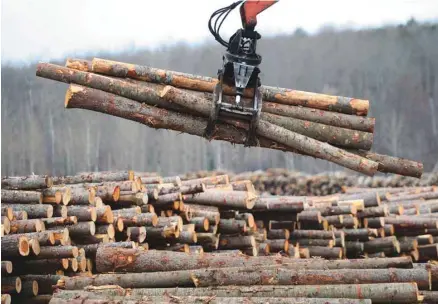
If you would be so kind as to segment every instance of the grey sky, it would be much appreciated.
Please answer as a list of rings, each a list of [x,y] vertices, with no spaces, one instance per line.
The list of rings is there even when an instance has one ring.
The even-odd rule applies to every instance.
[[[50,0],[1,0],[1,40],[2,62],[11,61],[27,62],[38,60],[49,60],[92,50],[102,50],[113,51],[130,48],[156,47],[161,43],[184,40],[189,42],[214,41],[208,30],[207,23],[212,12],[233,2],[226,0],[182,0],[78,0],[72,1]],[[288,32],[292,32],[299,26],[310,32],[314,32],[325,24],[343,27],[348,26],[353,28],[403,23],[411,17],[421,21],[438,20],[438,0],[318,0],[297,1],[293,0],[281,0],[259,16],[257,30],[263,35]],[[227,38],[241,25],[237,8],[225,21],[221,34]]]

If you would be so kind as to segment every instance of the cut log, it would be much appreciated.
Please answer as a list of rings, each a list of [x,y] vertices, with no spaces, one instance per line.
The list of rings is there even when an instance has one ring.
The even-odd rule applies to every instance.
[[[37,258],[40,259],[53,259],[72,258],[76,258],[78,255],[78,248],[75,246],[42,246],[41,249],[40,253]]]
[[[96,213],[96,218],[95,222],[101,224],[112,224],[114,221],[114,216],[110,206],[104,206],[95,209]]]
[[[191,276],[196,287],[223,286],[231,285],[238,286],[267,285],[317,285],[356,284],[391,283],[406,283],[415,282],[419,289],[429,290],[431,285],[430,274],[426,269],[364,269],[356,270],[352,269],[330,270],[292,270],[283,268],[265,267],[260,268],[233,268],[211,269],[196,270],[192,272]]]
[[[143,243],[145,240],[147,236],[147,232],[145,227],[128,227],[127,230],[128,241],[134,241],[139,243]]]
[[[267,238],[270,239],[289,239],[290,237],[290,231],[287,229],[272,229],[267,232]]]
[[[68,225],[75,224],[79,221],[78,220],[76,216],[70,216],[63,218],[63,217],[43,218],[40,219],[44,224],[45,227],[49,229],[53,227],[55,227],[63,225]]]
[[[163,288],[141,289],[133,289],[131,295],[144,296],[162,295],[185,296],[246,297],[290,297],[337,298],[341,297],[349,299],[369,299],[374,303],[416,303],[421,298],[416,283],[390,283],[386,284],[355,284],[333,285],[312,285],[290,286],[246,286],[236,287],[223,286],[204,288]]]
[[[115,229],[113,224],[107,224],[103,225],[99,225],[95,226],[96,228],[96,233],[99,234],[107,234],[110,239],[114,239],[115,235]]]
[[[96,231],[96,226],[94,222],[92,221],[88,221],[86,222],[79,222],[75,224],[68,226],[68,230],[71,237],[75,239],[80,239],[84,237],[93,236],[95,235]],[[58,227],[61,228],[61,227],[62,226]]]
[[[26,211],[27,214],[29,219],[46,218],[51,218],[53,215],[53,208],[51,205],[43,204],[9,204],[11,205],[5,204],[1,204],[3,205],[10,208],[14,211]]]
[[[12,221],[10,222],[11,228],[11,233],[19,233],[36,232],[40,232],[45,230],[45,226],[43,222],[39,219],[32,219],[30,220],[22,220]]]
[[[9,190],[13,189],[18,190],[32,190],[50,188],[53,184],[53,180],[50,176],[40,175],[29,175],[31,176],[11,177],[2,177],[1,188],[2,186],[2,190]],[[3,201],[3,196],[2,199]]]
[[[1,281],[1,293],[15,294],[19,294],[21,292],[22,288],[22,283],[20,277],[14,276],[10,276],[12,277],[3,277]]]
[[[68,216],[76,216],[79,222],[80,221],[91,221],[95,222],[97,218],[97,212],[95,207],[93,206],[68,206],[67,209]]]
[[[6,276],[12,273],[13,267],[13,265],[11,261],[1,261],[1,274],[4,276]]]
[[[58,177],[54,178],[54,185],[63,184],[71,184],[94,183],[110,182],[119,181],[132,181],[134,177],[134,172],[130,170],[128,171],[111,171],[89,172],[83,172],[78,174],[74,176],[70,176]]]
[[[329,231],[311,230],[293,230],[295,231],[291,231],[290,236],[291,238],[296,239],[310,238],[315,239],[335,239],[333,231]]]
[[[182,180],[181,182],[183,186],[192,186],[201,184],[208,185],[210,185],[229,184],[229,176],[225,174],[226,175],[218,175],[206,177],[195,179]]]
[[[14,204],[41,204],[43,201],[43,194],[42,196],[41,192],[33,191],[9,190],[6,190],[2,189],[1,192],[1,201],[5,203]]]
[[[11,296],[8,294],[1,294],[1,304],[11,304]]]
[[[245,220],[227,219],[220,219],[218,227],[218,230],[223,234],[238,234],[245,233],[247,230],[247,224]]]
[[[92,72],[125,78],[126,77],[145,81],[170,85],[192,90],[212,93],[218,80],[214,78],[200,76],[153,68],[94,58],[92,62]],[[333,111],[348,114],[353,114],[361,116],[367,116],[369,105],[369,101],[344,97],[327,95],[267,86],[261,86],[263,100],[271,101],[286,104]],[[224,87],[224,91],[226,95],[234,95],[233,89],[229,87]],[[248,89],[245,93],[245,97],[252,97],[251,93]],[[42,72],[39,68],[36,75],[44,77],[44,75],[37,75]]]
[[[33,280],[25,280],[27,281],[22,281],[22,288],[20,294],[20,295],[32,297],[38,295],[39,290],[38,283],[37,281]]]
[[[252,193],[248,192],[238,191],[216,191],[212,190],[205,192],[201,193],[192,195],[184,195],[184,202],[195,204],[207,205],[221,207],[229,208],[248,209],[252,209],[255,203],[257,196]]]
[[[10,207],[6,207],[5,205],[7,204],[2,204],[1,207],[1,216],[3,216],[7,217],[9,221],[13,220],[13,209]]]
[[[204,251],[210,251],[217,250],[219,247],[220,234],[208,233],[197,233],[198,244],[200,244],[204,249]]]
[[[195,225],[196,232],[197,231],[201,231],[207,232],[209,229],[209,222],[207,218],[205,217],[192,217],[189,222]],[[219,224],[220,226],[220,223]]]
[[[306,202],[306,197],[282,196],[277,196],[273,197],[258,197],[254,206],[254,210],[261,211],[267,210],[274,211],[282,212],[286,211],[295,212],[300,212],[304,210],[304,205]]]
[[[265,137],[308,155],[330,161],[346,167],[353,170],[372,176],[377,170],[378,164],[365,158],[357,157],[357,155],[335,147],[307,136],[294,132],[261,118],[257,130],[259,136]],[[201,114],[208,117],[210,113],[212,105],[208,99],[191,94],[170,86],[166,86],[159,95],[166,100],[188,108]],[[234,122],[227,121],[229,124]],[[240,126],[237,122],[236,126]]]
[[[256,246],[256,242],[254,237],[252,236],[231,236],[221,235],[219,243],[219,248],[222,249],[241,249],[252,248]]]
[[[15,265],[14,269],[14,273],[21,274],[40,274],[38,275],[47,274],[52,274],[59,270],[64,270],[68,269],[69,263],[68,259],[46,259],[42,260],[25,260],[20,262]]]

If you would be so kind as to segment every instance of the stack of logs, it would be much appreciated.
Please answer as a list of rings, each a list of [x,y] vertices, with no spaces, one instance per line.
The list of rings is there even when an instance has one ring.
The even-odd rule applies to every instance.
[[[65,67],[47,63],[38,64],[36,72],[37,76],[70,84],[65,97],[65,107],[84,109],[107,114],[138,122],[157,129],[167,129],[198,136],[204,137],[209,117],[213,107],[212,94],[218,79],[95,58],[91,61],[76,59],[68,59]],[[257,143],[249,143],[264,148],[291,152],[326,160],[372,177],[378,172],[385,172],[420,178],[423,172],[423,164],[415,161],[378,154],[370,151],[373,142],[375,119],[367,116],[369,111],[369,101],[339,96],[334,96],[267,86],[261,86],[261,93],[264,101],[257,129]],[[225,119],[218,123],[210,139],[226,141],[235,144],[246,144],[248,124],[236,119]],[[234,89],[224,86],[224,98],[231,103],[234,93]],[[242,102],[251,108],[251,92],[247,90]]]
[[[261,193],[268,193],[274,195],[299,195],[303,196],[310,195],[314,195],[321,196],[341,192],[343,187],[347,186],[376,188],[381,187],[409,187],[438,186],[438,172],[432,173],[424,173],[421,179],[397,175],[379,176],[370,177],[350,174],[343,172],[336,172],[322,173],[314,175],[278,168],[279,169],[268,169],[264,171],[245,172],[237,174],[226,172],[232,181],[245,180],[251,180],[256,190]],[[197,177],[203,177],[215,174],[224,174],[224,172],[201,172],[188,173],[188,176]]]
[[[198,178],[185,178],[181,176],[162,177],[155,173],[118,171],[114,172],[86,172],[64,177],[32,176],[2,178],[1,205],[2,303],[71,303],[284,303],[436,303],[438,285],[438,190],[434,187],[414,187],[381,189],[344,187],[342,193],[325,196],[269,196],[257,194],[250,180],[231,181],[227,174]]]

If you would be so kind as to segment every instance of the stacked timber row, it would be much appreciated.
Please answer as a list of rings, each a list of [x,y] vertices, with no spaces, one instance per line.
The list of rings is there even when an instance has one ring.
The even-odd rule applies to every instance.
[[[37,76],[70,84],[65,97],[65,107],[91,110],[138,122],[157,129],[168,129],[203,137],[213,105],[212,94],[218,79],[95,58],[91,61],[76,59],[68,59],[65,66],[43,63],[38,64],[36,72]],[[373,142],[375,118],[367,117],[369,109],[369,101],[359,99],[313,93],[273,87],[261,86],[264,103],[259,124],[257,130],[258,146],[265,148],[291,152],[326,160],[372,177],[377,172],[387,172],[406,176],[421,177],[423,172],[423,164],[413,161],[370,152]],[[237,144],[245,144],[248,126],[241,121],[230,119],[216,127],[212,138]],[[234,93],[230,87],[224,87],[225,98],[230,98]],[[242,102],[247,103],[250,99],[244,98]],[[249,91],[246,97],[251,96]]]
[[[211,172],[205,171],[190,173],[186,177],[197,178],[221,174],[229,174],[231,181],[250,180],[258,192],[274,195],[298,195],[302,196],[311,195],[315,195],[319,196],[332,194],[340,192],[346,187],[360,187],[381,188],[438,186],[438,172],[432,173],[424,173],[421,179],[397,175],[379,176],[370,177],[361,175],[355,175],[342,172],[333,172],[321,173],[314,175],[278,168],[264,171],[245,172],[237,174],[230,172]]]
[[[2,178],[2,291],[6,304],[10,296],[13,303],[101,303],[105,301],[141,303],[146,299],[152,303],[171,303],[174,296],[184,303],[196,303],[214,297],[214,303],[266,303],[278,297],[285,303],[299,303],[304,298],[311,303],[371,303],[420,303],[421,299],[431,297],[438,288],[438,201],[436,187],[379,189],[361,188],[344,188],[344,193],[326,196],[266,196],[257,194],[250,180],[231,181],[227,174],[198,178],[175,176],[163,177],[155,173],[128,171],[111,172],[85,172],[63,177],[33,176]]]

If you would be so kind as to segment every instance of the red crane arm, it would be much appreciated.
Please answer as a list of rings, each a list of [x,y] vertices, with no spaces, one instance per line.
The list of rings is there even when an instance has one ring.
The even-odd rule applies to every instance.
[[[240,12],[242,21],[242,24],[243,28],[248,29],[254,29],[257,23],[257,15],[271,6],[277,2],[278,2],[278,0],[268,1],[248,0],[243,3],[240,8]]]

